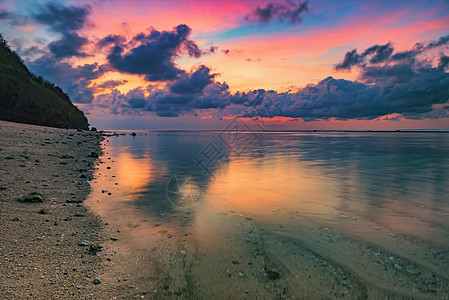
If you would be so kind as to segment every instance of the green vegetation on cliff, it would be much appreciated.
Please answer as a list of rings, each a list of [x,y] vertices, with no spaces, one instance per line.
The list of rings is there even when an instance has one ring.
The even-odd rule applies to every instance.
[[[60,88],[40,77],[36,76],[29,71],[18,54],[11,50],[1,34],[0,35],[0,120],[63,128],[74,128],[87,130],[89,126],[88,122],[82,111],[72,104],[68,96]]]

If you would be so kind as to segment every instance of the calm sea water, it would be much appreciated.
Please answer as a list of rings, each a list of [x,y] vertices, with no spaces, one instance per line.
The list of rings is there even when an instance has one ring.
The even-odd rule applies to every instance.
[[[449,289],[447,270],[449,264],[449,134],[441,132],[294,132],[138,132],[134,137],[129,131],[123,135],[107,137],[103,144],[104,150],[95,178],[89,204],[101,217],[115,228],[123,229],[120,240],[113,245],[122,245],[121,251],[147,253],[141,264],[151,260],[159,262],[180,252],[184,258],[174,258],[167,263],[167,274],[182,273],[181,278],[193,278],[195,288],[186,283],[179,288],[196,297],[204,298],[226,295],[232,298],[242,294],[261,298],[311,295],[362,298],[367,296],[375,298],[412,296],[444,298]],[[282,276],[268,289],[267,268],[277,270]],[[144,267],[141,276],[146,276],[151,267]],[[153,252],[164,247],[167,252]],[[253,294],[246,294],[252,285]],[[179,266],[172,261],[183,261]]]
[[[287,133],[265,132],[249,133],[226,132],[147,132],[131,135],[109,137],[105,145],[107,154],[115,160],[121,189],[134,195],[132,202],[137,206],[143,207],[148,214],[162,215],[177,208],[209,202],[218,208],[224,207],[261,220],[268,220],[273,211],[299,212],[320,222],[338,225],[338,221],[347,217],[361,217],[372,222],[384,224],[402,232],[424,236],[446,233],[449,227],[449,133],[408,133],[393,132],[369,133]]]

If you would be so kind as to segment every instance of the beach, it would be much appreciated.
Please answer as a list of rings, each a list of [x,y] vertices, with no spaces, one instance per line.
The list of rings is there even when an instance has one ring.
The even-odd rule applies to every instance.
[[[101,286],[92,283],[99,273],[103,259],[91,251],[90,245],[100,245],[104,239],[100,232],[103,225],[82,203],[90,192],[89,180],[92,176],[93,168],[96,160],[95,155],[101,153],[100,145],[101,135],[97,133],[51,128],[0,121],[0,224],[1,228],[0,241],[0,299],[56,299],[66,297],[74,299],[93,299],[104,293]],[[39,193],[44,197],[43,202],[21,202],[16,200],[31,193]]]
[[[449,291],[447,271],[449,265],[447,228],[445,224],[446,206],[435,200],[433,206],[441,205],[441,209],[431,210],[431,204],[419,205],[410,200],[406,206],[397,201],[374,206],[356,200],[346,207],[334,204],[341,196],[331,190],[340,181],[332,181],[330,176],[319,172],[321,167],[307,162],[304,150],[302,160],[296,164],[274,155],[277,167],[284,166],[289,169],[278,169],[277,177],[261,177],[261,166],[272,163],[272,158],[230,156],[230,160],[215,177],[208,178],[208,184],[193,202],[175,200],[170,185],[170,175],[193,169],[185,160],[201,151],[201,144],[188,144],[197,134],[140,133],[133,135],[129,132],[117,135],[0,122],[0,298],[5,299],[211,299],[411,299],[447,299]],[[281,139],[288,145],[311,136],[267,135],[253,147]],[[182,190],[192,196],[192,186],[178,187],[178,198]],[[319,154],[320,143],[314,142],[310,153]],[[31,193],[39,193],[44,199],[26,200]],[[184,145],[182,157],[178,155],[180,147],[172,139]],[[203,136],[205,144],[215,134],[209,133]],[[155,145],[160,146],[164,154],[159,156]],[[165,156],[167,149],[173,149],[172,157]],[[239,178],[241,174],[253,180],[243,181]],[[304,181],[302,185],[295,185],[297,177]],[[350,201],[350,194],[343,194],[343,200]],[[335,138],[347,143],[348,136]],[[173,169],[167,169],[165,161],[172,163]],[[185,184],[196,183],[176,177]],[[390,185],[382,188],[394,194]],[[334,162],[332,169],[337,170],[340,165]],[[351,156],[351,160],[358,161],[358,156]],[[352,186],[345,180],[343,187]],[[320,184],[315,186],[313,176]],[[286,201],[290,194],[293,202]],[[274,190],[267,189],[271,183]]]

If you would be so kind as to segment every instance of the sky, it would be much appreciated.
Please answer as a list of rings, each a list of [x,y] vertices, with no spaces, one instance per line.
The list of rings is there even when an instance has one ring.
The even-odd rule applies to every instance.
[[[149,130],[160,129],[227,129],[237,120],[250,128],[265,130],[285,130],[342,129],[346,130],[449,129],[449,1],[371,1],[279,0],[257,1],[252,0],[148,1],[102,0],[86,1],[0,0],[0,32],[33,72],[60,86],[86,115],[91,125],[101,129]]]

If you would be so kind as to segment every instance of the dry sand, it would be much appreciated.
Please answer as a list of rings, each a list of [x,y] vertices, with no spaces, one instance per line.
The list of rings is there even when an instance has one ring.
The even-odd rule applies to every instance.
[[[56,299],[60,298],[83,299],[97,298],[104,293],[102,285],[92,284],[101,267],[102,258],[89,250],[89,244],[98,245],[103,239],[100,234],[101,222],[81,204],[87,196],[90,190],[89,181],[96,158],[88,156],[93,152],[100,153],[101,134],[43,127],[0,121],[0,295],[0,299]],[[45,198],[44,203],[22,203],[16,199],[33,192],[41,193]],[[79,243],[88,245],[79,247]]]

